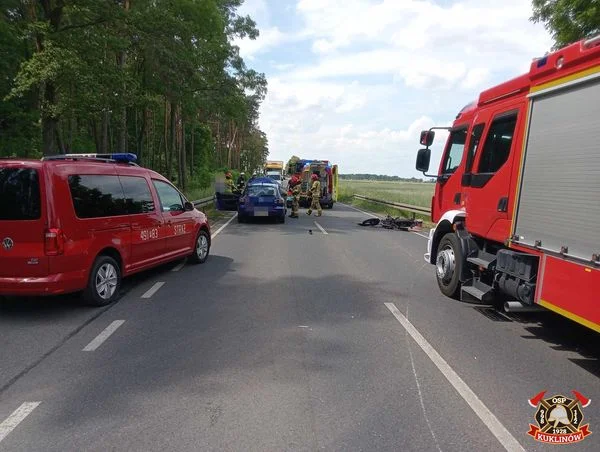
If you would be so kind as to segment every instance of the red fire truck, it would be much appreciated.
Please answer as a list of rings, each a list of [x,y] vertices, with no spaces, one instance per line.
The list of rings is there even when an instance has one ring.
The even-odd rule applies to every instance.
[[[477,100],[460,110],[451,128],[436,127],[422,132],[416,167],[427,176],[438,178],[430,210],[436,227],[430,231],[425,260],[436,266],[436,277],[441,292],[450,297],[483,302],[504,302],[505,311],[531,311],[546,308],[600,332],[600,36],[578,42],[533,61],[528,73],[482,92]],[[446,129],[449,133],[437,175],[427,175],[435,129]]]

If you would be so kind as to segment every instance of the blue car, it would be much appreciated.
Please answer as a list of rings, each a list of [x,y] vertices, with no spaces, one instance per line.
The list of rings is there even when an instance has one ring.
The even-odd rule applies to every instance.
[[[268,177],[251,179],[246,186],[238,202],[238,222],[242,223],[251,217],[275,217],[279,223],[285,223],[286,210],[284,194],[279,184]]]

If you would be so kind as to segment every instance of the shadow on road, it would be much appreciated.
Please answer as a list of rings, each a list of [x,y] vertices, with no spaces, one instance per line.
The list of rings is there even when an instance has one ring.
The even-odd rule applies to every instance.
[[[566,351],[579,354],[581,358],[567,358],[572,362],[595,376],[600,378],[600,334],[577,323],[549,311],[526,313],[505,313],[500,306],[476,306],[472,308],[494,322],[502,322],[506,323],[515,322],[520,324],[528,334],[521,336],[525,339],[532,340],[541,340],[549,344],[553,350]]]
[[[118,358],[81,375],[65,395],[62,412],[57,412],[47,422],[63,425],[75,416],[82,425],[93,425],[97,419],[107,416],[107,411],[86,409],[81,402],[89,399],[89,394],[103,392],[101,405],[117,416],[136,416],[144,399],[158,411],[156,422],[164,422],[164,413],[159,400],[151,400],[177,388],[170,397],[191,400],[216,401],[235,391],[249,395],[272,391],[292,390],[305,379],[308,371],[336,375],[344,369],[350,356],[357,357],[355,328],[364,328],[379,339],[380,332],[368,328],[369,322],[384,320],[395,326],[388,312],[379,304],[364,303],[376,286],[342,275],[315,278],[299,276],[283,278],[273,281],[240,275],[234,260],[212,255],[210,272],[199,272],[197,277],[179,279],[164,298],[153,297],[152,308],[163,314],[137,318],[136,331],[110,343],[110,355]],[[199,431],[213,426],[209,414],[196,418]],[[361,358],[368,361],[369,350],[360,350]],[[331,331],[341,331],[337,328],[347,331],[346,335],[332,335]],[[178,405],[175,400],[168,405]]]
[[[531,334],[522,336],[524,339],[535,340],[541,340],[549,344],[554,349],[560,351],[568,351],[580,355],[580,357],[574,358],[567,358],[572,362],[595,376],[600,378],[600,335],[592,330],[551,312],[539,314],[533,319],[535,324],[530,326],[526,326],[525,330]]]
[[[163,273],[168,272],[182,261],[178,260],[124,279],[121,288],[121,295],[118,301],[106,307],[98,308],[84,305],[79,293],[44,297],[0,297],[0,378],[0,394],[21,377],[34,368],[72,337],[104,313],[118,304],[131,290]]]

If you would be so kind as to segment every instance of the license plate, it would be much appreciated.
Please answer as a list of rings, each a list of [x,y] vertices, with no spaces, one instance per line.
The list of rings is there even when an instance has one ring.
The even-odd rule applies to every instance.
[[[269,212],[268,213],[268,209],[264,208],[255,208],[254,211],[254,216],[268,216]]]

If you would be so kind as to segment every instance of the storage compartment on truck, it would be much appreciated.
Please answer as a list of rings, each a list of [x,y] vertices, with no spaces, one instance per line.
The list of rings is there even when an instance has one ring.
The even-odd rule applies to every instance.
[[[516,242],[591,262],[593,254],[600,253],[600,142],[600,73],[532,94],[530,116],[514,231]]]

